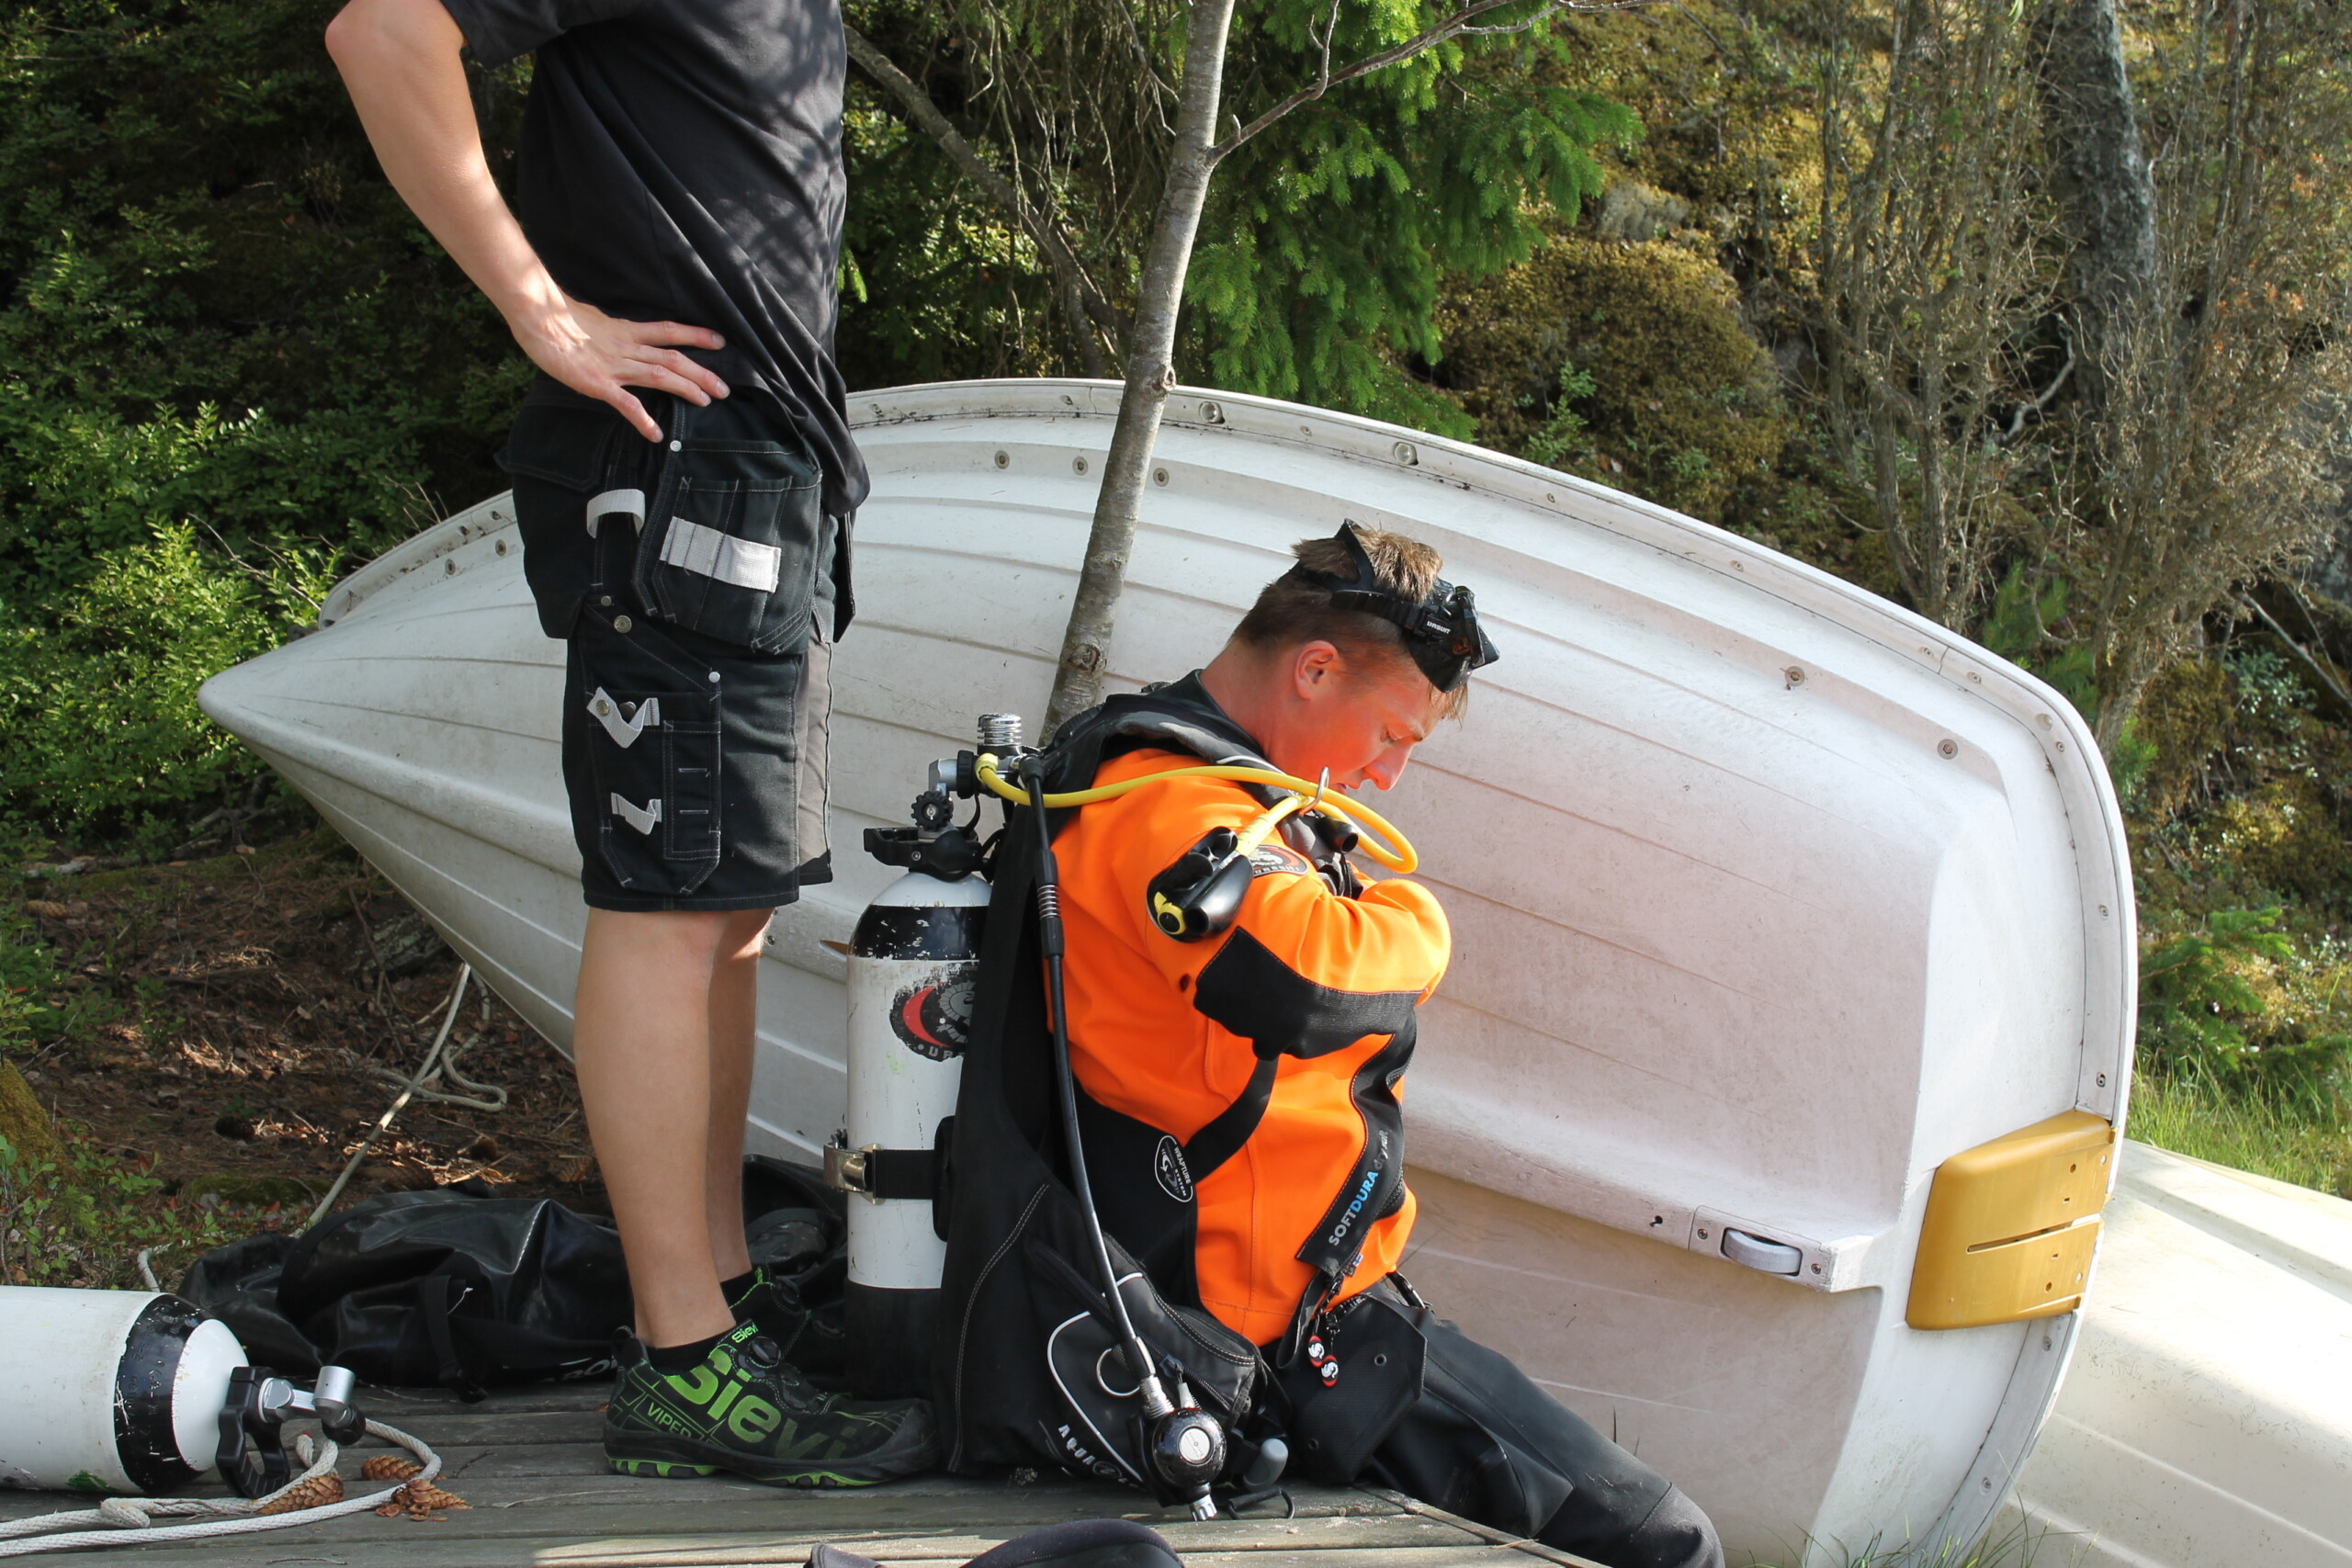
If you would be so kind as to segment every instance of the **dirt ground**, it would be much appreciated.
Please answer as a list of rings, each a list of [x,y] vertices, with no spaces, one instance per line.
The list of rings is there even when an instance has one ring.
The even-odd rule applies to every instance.
[[[422,1064],[446,1013],[459,964],[421,918],[331,831],[322,826],[278,842],[207,858],[26,883],[23,902],[60,973],[31,1051],[14,1057],[36,1098],[57,1117],[85,1125],[102,1145],[164,1180],[166,1193],[254,1211],[253,1229],[300,1223],[399,1092],[397,1081]],[[376,1141],[340,1201],[476,1178],[505,1195],[555,1196],[574,1209],[607,1213],[566,1059],[476,983],[469,987],[450,1042],[467,1046],[455,1066],[467,1078],[506,1090],[507,1105],[496,1112],[416,1098]]]

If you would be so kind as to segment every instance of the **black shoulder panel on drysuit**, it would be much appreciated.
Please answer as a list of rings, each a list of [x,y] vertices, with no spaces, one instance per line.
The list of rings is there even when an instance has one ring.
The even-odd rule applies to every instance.
[[[1200,975],[1193,1003],[1199,1011],[1234,1034],[1252,1040],[1261,1057],[1275,1053],[1310,1059],[1341,1050],[1370,1034],[1394,1035],[1410,1027],[1420,996],[1419,991],[1351,992],[1328,987],[1304,977],[1271,952],[1248,929],[1237,930]]]
[[[1090,1313],[1104,1314],[1083,1213],[1068,1184],[1068,1154],[1055,1106],[1054,1068],[1035,901],[1037,864],[1035,829],[1025,807],[1012,807],[998,856],[943,1199],[947,1249],[932,1375],[951,1471],[1042,1463],[1120,1480],[1118,1459],[1076,1423],[1056,1385],[1046,1346],[1057,1328]],[[1047,788],[1057,791],[1090,784],[1105,757],[1151,746],[1263,765],[1253,744],[1191,679],[1144,693],[1119,696],[1064,725],[1051,750]],[[1158,1352],[1181,1361],[1193,1393],[1239,1425],[1253,1402],[1261,1366],[1255,1348],[1195,1305],[1172,1303],[1157,1290],[1125,1291],[1138,1330]],[[1106,1213],[1115,1263],[1122,1274],[1136,1267]],[[1080,1099],[1085,1133],[1091,1140],[1105,1111]],[[1057,832],[1069,814],[1054,812],[1047,825]]]
[[[1371,1033],[1391,1036],[1390,1043],[1357,1074],[1351,1087],[1369,1132],[1367,1160],[1385,1145],[1401,1147],[1401,1122],[1393,1116],[1394,1099],[1385,1076],[1410,1056],[1416,1036],[1418,992],[1353,993],[1325,987],[1305,978],[1268,950],[1247,930],[1236,930],[1201,974],[1193,999],[1198,1011],[1234,1034],[1252,1041],[1257,1059],[1242,1094],[1182,1145],[1183,1162],[1195,1184],[1226,1162],[1253,1136],[1271,1100],[1281,1055],[1312,1059],[1346,1048]],[[1401,1201],[1401,1174],[1377,1160],[1356,1170],[1315,1235],[1325,1235],[1355,1196],[1367,1169],[1374,1170],[1375,1198],[1388,1206]],[[1398,1137],[1384,1141],[1376,1135],[1385,1122],[1396,1122]],[[1319,1264],[1320,1257],[1303,1250],[1300,1257]]]

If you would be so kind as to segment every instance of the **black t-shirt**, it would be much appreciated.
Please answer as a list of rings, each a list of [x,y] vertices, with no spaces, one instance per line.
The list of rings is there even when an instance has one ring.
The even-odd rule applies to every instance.
[[[492,65],[537,51],[536,73],[523,129],[516,207],[522,227],[559,285],[572,296],[625,320],[672,320],[717,331],[728,344],[722,351],[684,350],[718,373],[736,396],[767,400],[803,437],[825,472],[825,511],[846,517],[867,493],[867,474],[847,427],[843,382],[833,358],[838,252],[845,202],[841,123],[846,53],[838,0],[443,0],[475,55]],[[535,401],[576,399],[543,377]]]

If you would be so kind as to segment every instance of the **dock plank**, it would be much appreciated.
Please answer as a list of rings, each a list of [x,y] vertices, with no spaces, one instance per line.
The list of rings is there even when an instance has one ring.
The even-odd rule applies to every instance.
[[[1294,1488],[1289,1500],[1212,1521],[1194,1521],[1131,1490],[1053,1474],[957,1478],[935,1474],[876,1488],[831,1492],[772,1488],[726,1477],[660,1482],[614,1474],[600,1446],[604,1386],[571,1384],[503,1391],[470,1406],[432,1391],[365,1390],[359,1403],[377,1419],[422,1438],[444,1459],[444,1485],[470,1505],[422,1521],[363,1513],[260,1533],[108,1549],[100,1535],[91,1549],[151,1568],[789,1568],[825,1540],[889,1565],[922,1568],[962,1562],[1030,1529],[1079,1518],[1129,1517],[1158,1529],[1193,1568],[1505,1568],[1531,1558],[1574,1565],[1581,1560],[1510,1538],[1402,1496],[1370,1489]],[[0,1519],[88,1506],[73,1495],[0,1494]],[[357,1460],[381,1448],[371,1440],[340,1466],[354,1496],[376,1488],[356,1479]]]

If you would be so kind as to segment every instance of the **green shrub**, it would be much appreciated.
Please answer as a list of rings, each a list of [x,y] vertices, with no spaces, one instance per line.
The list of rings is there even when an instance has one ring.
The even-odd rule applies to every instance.
[[[327,561],[322,550],[283,554],[266,570],[247,570],[198,549],[193,529],[179,525],[161,530],[146,544],[108,552],[46,621],[0,626],[0,806],[22,818],[71,829],[166,834],[189,806],[213,796],[254,766],[251,756],[198,711],[197,690],[212,673],[274,646],[310,596],[324,591]]]
[[[2024,560],[2011,563],[1976,637],[1984,646],[2046,681],[2088,721],[2097,716],[2096,663],[2089,649],[2053,631],[2065,618],[2071,589],[2063,576],[2030,574]],[[2105,759],[2120,801],[2128,811],[2138,805],[2157,756],[2157,746],[2142,733],[2137,715],[2128,720]]]
[[[2352,1063],[2352,998],[2342,995],[2352,956],[2332,939],[2301,945],[2278,927],[2284,909],[2272,908],[2212,910],[2196,927],[2143,945],[2139,1058],[2143,1067],[2165,1077],[2202,1081],[2222,1087],[2301,1096],[2315,1106],[2331,1105]]]
[[[1478,440],[1637,493],[1710,521],[1720,521],[1739,485],[1764,478],[1788,441],[1790,428],[1767,357],[1737,319],[1730,278],[1711,262],[1668,242],[1630,244],[1574,235],[1555,240],[1532,260],[1443,302],[1439,314],[1446,349],[1437,373],[1478,422]]]

